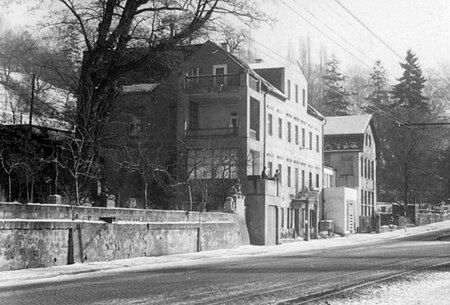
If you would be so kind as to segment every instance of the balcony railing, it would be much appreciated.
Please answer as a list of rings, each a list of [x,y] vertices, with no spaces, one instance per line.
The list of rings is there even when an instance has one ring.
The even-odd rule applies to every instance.
[[[233,135],[237,135],[239,130],[235,127],[230,127],[228,128],[218,128],[198,129],[188,129],[186,132],[187,136],[218,136]]]
[[[240,86],[240,74],[228,74],[226,75],[208,75],[190,76],[186,76],[185,83],[186,89],[207,88],[218,87],[216,88],[231,87],[236,87]]]

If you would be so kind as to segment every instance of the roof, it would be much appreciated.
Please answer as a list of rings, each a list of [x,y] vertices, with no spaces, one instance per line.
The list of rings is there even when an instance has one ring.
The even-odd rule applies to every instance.
[[[242,60],[229,52],[225,50],[221,47],[213,42],[209,40],[204,44],[210,44],[214,46],[223,53],[238,64],[240,66],[245,69],[248,73],[256,78],[267,88],[268,92],[270,92],[279,96],[284,99],[287,99],[287,97],[284,93],[279,90],[269,82],[262,77],[255,71],[252,69],[251,65]]]
[[[139,93],[152,92],[161,84],[159,83],[140,83],[142,84],[125,85],[122,87],[123,93]]]
[[[364,115],[339,116],[330,117],[326,117],[326,122],[324,126],[324,135],[336,135],[359,134],[364,134],[372,120],[372,115],[368,114]]]
[[[321,121],[325,120],[325,117],[317,110],[315,108],[308,104],[307,109],[307,113],[312,116],[320,120]]]

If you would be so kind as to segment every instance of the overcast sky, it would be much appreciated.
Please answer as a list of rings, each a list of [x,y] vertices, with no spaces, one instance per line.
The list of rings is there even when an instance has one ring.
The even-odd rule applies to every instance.
[[[272,16],[276,17],[277,21],[274,27],[264,26],[259,30],[253,33],[253,42],[256,48],[260,50],[261,57],[272,62],[276,56],[287,58],[289,46],[295,56],[300,42],[309,36],[315,55],[321,43],[326,45],[328,55],[335,53],[341,60],[343,66],[359,65],[368,68],[372,66],[376,59],[380,59],[387,68],[391,77],[400,77],[399,54],[403,59],[407,49],[411,48],[418,56],[423,69],[438,68],[440,64],[450,64],[450,0],[272,0],[265,0],[260,3],[269,2],[263,8],[268,10]],[[16,25],[21,25],[33,23],[33,19],[28,14],[25,8],[10,7],[6,11],[7,22]],[[368,31],[371,30],[378,38]]]
[[[333,52],[340,58],[342,63],[348,66],[355,64],[370,68],[376,60],[380,59],[388,69],[391,77],[399,77],[400,70],[399,65],[400,57],[404,58],[408,48],[412,49],[418,56],[423,69],[438,68],[440,63],[450,64],[450,0],[291,0],[275,0],[275,5],[268,5],[276,16],[280,16],[274,28],[265,27],[254,34],[254,39],[270,49],[262,48],[265,53],[270,53],[274,50],[286,57],[290,41],[291,48],[297,49],[300,37],[310,36],[313,47],[317,49],[321,44],[327,45],[328,55]]]

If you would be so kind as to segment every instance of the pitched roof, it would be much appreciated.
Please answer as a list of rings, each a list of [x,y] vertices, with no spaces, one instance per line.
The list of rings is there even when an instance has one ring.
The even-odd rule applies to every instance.
[[[324,126],[324,135],[334,135],[357,134],[364,134],[372,119],[372,115],[368,114],[364,115],[339,116],[330,117],[326,117],[326,122]]]

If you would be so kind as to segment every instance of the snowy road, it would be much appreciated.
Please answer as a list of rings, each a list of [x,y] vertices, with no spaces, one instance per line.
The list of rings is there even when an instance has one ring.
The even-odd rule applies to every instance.
[[[0,304],[16,305],[23,304],[204,304],[295,304],[303,302],[308,295],[320,294],[327,291],[351,287],[366,282],[411,270],[422,269],[419,273],[404,274],[399,280],[390,280],[388,284],[378,283],[348,291],[340,297],[334,296],[315,302],[314,304],[423,304],[426,303],[399,303],[395,301],[387,302],[366,303],[385,293],[392,297],[390,287],[397,288],[400,301],[410,285],[415,292],[419,283],[430,283],[430,295],[426,304],[448,304],[450,303],[434,303],[444,296],[437,294],[432,288],[436,282],[443,284],[448,292],[450,279],[449,268],[445,265],[428,272],[427,267],[450,262],[450,230],[448,226],[441,229],[396,239],[379,239],[366,243],[329,241],[334,247],[328,247],[326,241],[322,241],[322,247],[308,248],[308,243],[300,243],[281,252],[274,252],[200,259],[183,264],[168,264],[150,268],[145,266],[107,272],[96,272],[77,277],[66,277],[53,282],[50,280],[0,287]],[[306,250],[300,249],[301,245],[305,245]],[[429,299],[433,294],[435,299]]]

